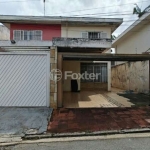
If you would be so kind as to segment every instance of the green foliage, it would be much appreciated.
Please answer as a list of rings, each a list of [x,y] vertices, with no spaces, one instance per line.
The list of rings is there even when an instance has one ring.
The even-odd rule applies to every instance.
[[[149,11],[150,9],[150,5],[147,7],[142,11],[141,10],[137,4],[135,4],[135,6],[133,10],[133,14],[137,14],[139,18]]]
[[[111,35],[111,39],[114,40],[116,39],[116,36],[115,35]]]

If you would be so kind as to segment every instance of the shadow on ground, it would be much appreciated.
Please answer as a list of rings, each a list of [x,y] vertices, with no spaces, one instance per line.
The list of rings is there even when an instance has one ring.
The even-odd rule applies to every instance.
[[[126,94],[119,94],[117,95],[122,96],[129,99],[131,103],[136,104],[133,106],[132,107],[136,106],[134,107],[139,106],[149,106],[150,104],[150,95],[143,94],[137,93],[139,94],[133,93],[129,93],[131,94],[128,93]]]

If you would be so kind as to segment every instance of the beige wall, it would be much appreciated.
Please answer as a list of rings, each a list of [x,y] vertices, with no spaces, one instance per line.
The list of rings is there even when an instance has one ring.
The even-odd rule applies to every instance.
[[[111,38],[111,27],[96,27],[92,26],[94,27],[89,26],[91,27],[81,26],[67,26],[69,27],[65,26],[62,26],[61,29],[61,35],[62,37],[73,38],[82,38],[82,32],[90,32],[88,31],[95,32],[102,32],[102,31],[108,34],[107,35],[108,37],[106,38]]]
[[[63,61],[63,74],[64,76],[64,72],[67,71],[72,71],[74,73],[80,73],[80,62],[78,61]],[[63,83],[63,91],[71,91],[71,78],[69,77],[65,80],[64,78]],[[78,78],[78,90],[80,90],[80,81]]]
[[[58,105],[57,102],[58,98],[57,100],[57,81],[51,80],[50,78],[50,107],[56,109]],[[51,47],[50,50],[50,71],[56,69],[57,69],[57,47]]]
[[[10,33],[9,29],[2,25],[0,25],[0,40],[10,40]]]
[[[139,31],[135,32],[131,32],[131,35],[127,37],[121,41],[117,45],[115,48],[116,49],[116,53],[119,54],[141,54],[146,51],[150,48],[150,25],[144,25]],[[115,65],[119,65],[124,63],[126,62],[115,62]]]
[[[149,61],[144,61],[140,62],[128,62],[124,64],[113,67],[112,68],[112,87],[114,87],[126,90],[132,90],[138,92],[142,92],[147,93],[149,90]]]
[[[130,35],[121,41],[117,45],[116,47],[115,45],[116,53],[121,54],[142,54],[140,53],[144,52],[150,48],[150,24],[148,25],[143,25],[143,28],[136,32],[131,32],[131,35]]]

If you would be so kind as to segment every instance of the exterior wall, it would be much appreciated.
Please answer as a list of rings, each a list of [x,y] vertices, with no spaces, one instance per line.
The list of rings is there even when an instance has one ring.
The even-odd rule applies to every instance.
[[[50,80],[50,107],[56,109],[57,107],[57,81]],[[54,69],[57,69],[57,48],[53,47],[51,47],[50,52],[50,71]]]
[[[102,48],[111,48],[112,43],[110,39],[101,39],[93,40],[85,38],[53,38],[52,43],[54,44],[52,45],[57,45],[59,47],[73,47],[71,48],[75,47],[76,49],[76,47],[83,48],[99,48],[97,49]]]
[[[108,37],[106,38],[111,38],[111,27],[100,27],[94,26],[96,27],[92,26],[93,27],[89,26],[91,27],[81,26],[68,26],[67,28],[67,24],[65,27],[64,24],[61,28],[61,36],[67,38],[82,38],[82,32],[89,32],[87,31],[96,32],[106,32]]]
[[[132,90],[136,92],[142,92],[147,93],[149,90],[149,61],[144,61],[140,62],[128,62],[124,64],[113,67],[112,68],[112,87],[114,87],[126,90]]]
[[[80,62],[78,61],[63,61],[63,75],[65,71],[72,71],[72,73],[80,73]],[[71,77],[69,77],[65,80],[64,78],[63,85],[63,91],[71,91]],[[78,79],[77,83],[78,81],[78,90],[80,90],[80,80]]]
[[[107,91],[108,89],[108,83],[94,83],[91,82],[87,83],[81,83],[81,90],[103,90]]]
[[[10,38],[12,41],[13,37],[13,30],[42,30],[43,34],[42,32],[43,36],[42,39],[45,40],[52,40],[53,37],[61,37],[61,25],[53,24],[55,25],[49,25],[39,24],[41,25],[37,24],[11,24],[10,27]]]
[[[57,83],[57,97],[58,107],[63,107],[63,100],[62,102],[63,98],[63,79],[61,78]],[[62,54],[58,53],[57,58],[57,69],[61,71],[62,73],[62,67],[63,63],[62,65],[63,59],[63,58]]]
[[[8,28],[2,25],[0,25],[0,40],[9,40],[10,38],[10,32]]]
[[[148,25],[143,25],[143,28],[142,28],[136,32],[131,32],[131,35],[127,37],[121,41],[117,45],[115,48],[116,49],[116,53],[119,54],[140,54],[146,51],[150,48],[150,33],[149,35],[150,28],[150,24]]]

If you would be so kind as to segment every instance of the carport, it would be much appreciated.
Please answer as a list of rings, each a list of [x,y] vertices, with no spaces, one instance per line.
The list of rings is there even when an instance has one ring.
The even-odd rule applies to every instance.
[[[130,62],[143,61],[150,60],[150,55],[148,54],[129,54],[131,55],[125,54],[108,54],[90,53],[59,53],[59,58],[62,58],[57,60],[59,60],[58,67],[58,69],[63,70],[64,70],[63,65],[63,61],[67,61],[71,63],[72,62],[74,61],[82,63],[83,62],[100,63],[107,63],[108,75],[108,83],[107,81],[108,86],[107,91],[111,91],[111,69],[110,62],[113,61],[121,61],[125,62],[126,61]],[[80,92],[78,93],[74,93],[73,91],[72,95],[70,92],[67,96],[68,97],[64,96],[67,94],[64,92],[63,91],[64,83],[63,78],[62,80],[58,82],[58,106],[61,107],[64,105],[64,100],[65,102],[67,98],[67,104],[70,98],[71,99],[78,99],[84,102],[85,96],[82,95],[87,95],[88,100],[90,96],[94,95],[93,93],[89,94],[88,90],[86,90],[86,93],[80,94],[79,93],[82,93],[83,90],[79,91]],[[98,93],[95,94],[99,94],[100,90],[98,88]],[[74,101],[73,103],[76,105],[76,103],[74,103],[76,100],[72,100]],[[78,106],[74,106],[76,107],[74,108],[78,108]],[[91,106],[87,105],[88,108]],[[75,64],[74,66],[71,67],[75,67]],[[107,108],[107,105],[106,106]]]

